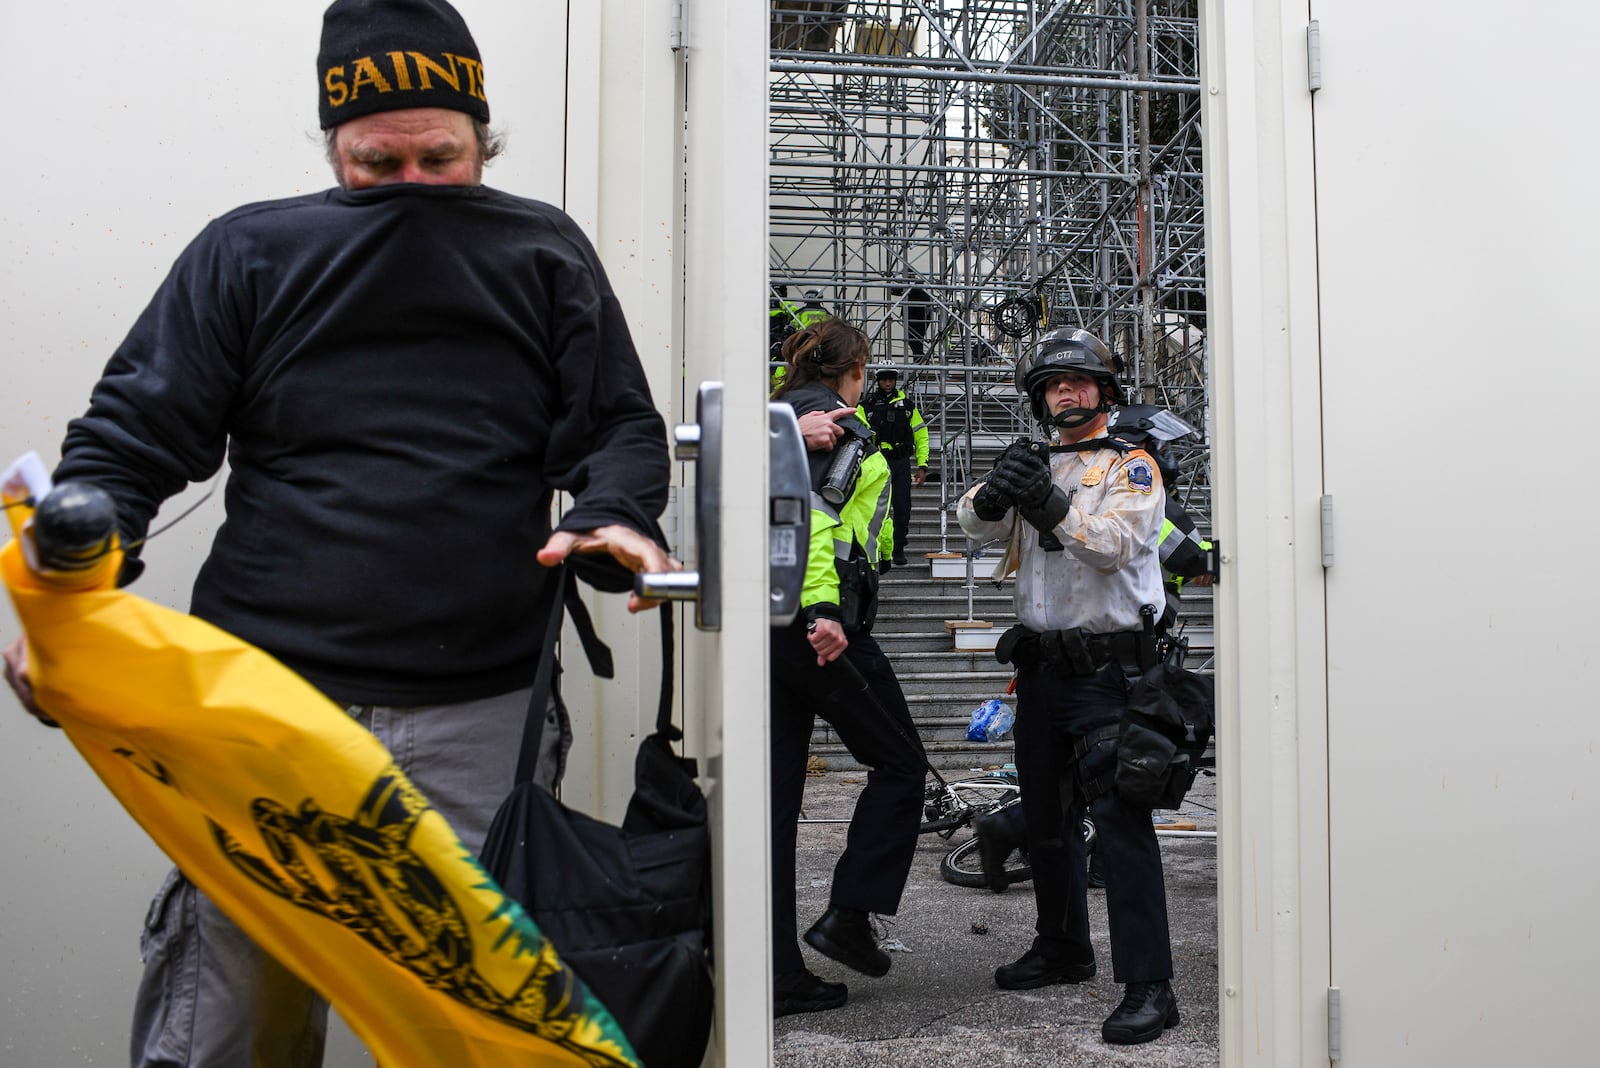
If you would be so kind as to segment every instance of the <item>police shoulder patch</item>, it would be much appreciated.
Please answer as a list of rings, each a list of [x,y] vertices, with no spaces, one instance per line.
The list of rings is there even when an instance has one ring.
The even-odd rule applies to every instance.
[[[1142,458],[1133,458],[1128,461],[1123,469],[1125,481],[1128,488],[1133,491],[1147,494],[1153,491],[1154,472],[1153,465],[1149,460]]]

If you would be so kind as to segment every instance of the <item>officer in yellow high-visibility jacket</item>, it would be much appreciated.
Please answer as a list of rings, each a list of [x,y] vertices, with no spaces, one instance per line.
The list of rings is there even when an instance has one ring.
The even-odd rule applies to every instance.
[[[784,334],[779,340],[779,351],[776,357],[780,362],[772,373],[769,384],[769,393],[775,395],[783,383],[788,369],[782,361],[781,342],[798,330],[812,326],[834,317],[821,303],[821,290],[811,287],[802,294],[804,303],[797,307],[784,299],[783,310],[790,321]],[[777,312],[769,309],[769,321]]]
[[[810,288],[803,292],[802,297],[804,302],[796,312],[796,319],[801,329],[815,325],[834,316],[821,304],[822,294],[820,289]]]
[[[782,342],[802,327],[799,318],[800,306],[789,300],[787,285],[780,283],[772,287],[772,295],[769,299],[769,362],[772,366],[770,377],[769,393],[776,390],[784,377],[784,369],[782,365]]]
[[[812,475],[811,533],[801,613],[792,624],[771,633],[771,744],[774,1013],[778,1015],[838,1008],[846,1002],[845,984],[825,981],[806,970],[796,936],[796,836],[810,740],[817,715],[829,723],[854,758],[870,769],[851,822],[845,851],[833,870],[829,908],[805,934],[805,941],[822,954],[874,978],[888,972],[891,961],[878,946],[867,916],[896,913],[913,857],[920,824],[926,757],[898,680],[870,631],[876,610],[878,559],[892,550],[887,462],[871,443],[868,427],[858,419],[844,416],[838,424],[845,434],[832,446],[809,453]],[[867,336],[842,320],[831,318],[796,333],[783,345],[789,373],[775,398],[792,404],[797,414],[855,408],[866,380]]]
[[[866,392],[857,411],[871,425],[875,442],[887,460],[890,471],[894,528],[893,563],[898,566],[906,565],[905,547],[909,529],[912,485],[923,485],[926,478],[929,453],[929,434],[922,416],[905,392],[897,387],[898,372],[893,368],[884,367],[876,372],[876,389]]]

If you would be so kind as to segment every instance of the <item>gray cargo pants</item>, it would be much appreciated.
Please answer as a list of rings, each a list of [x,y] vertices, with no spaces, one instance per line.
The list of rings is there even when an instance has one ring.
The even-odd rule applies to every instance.
[[[321,1068],[326,1035],[328,1003],[258,947],[174,868],[155,896],[140,940],[144,971],[136,998],[130,1045],[133,1068]],[[493,697],[452,705],[405,708],[353,705],[346,710],[385,744],[397,764],[448,821],[473,855],[480,850],[491,820],[512,786],[531,687]],[[570,732],[552,708],[542,739],[540,767],[534,778],[548,786],[555,781],[558,761],[570,743]]]

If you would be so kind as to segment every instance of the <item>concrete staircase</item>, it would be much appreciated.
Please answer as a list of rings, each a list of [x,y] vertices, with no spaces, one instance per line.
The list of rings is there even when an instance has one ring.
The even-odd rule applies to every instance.
[[[931,762],[938,768],[956,771],[1002,764],[1013,758],[1010,737],[992,744],[968,741],[965,732],[974,710],[987,699],[999,698],[1015,709],[1015,698],[1006,693],[1012,670],[994,660],[991,641],[1015,622],[1012,581],[998,588],[989,578],[995,556],[984,556],[974,563],[976,576],[970,589],[965,578],[935,578],[929,555],[941,552],[964,553],[967,544],[951,513],[940,537],[940,487],[932,481],[913,490],[912,524],[907,546],[908,567],[896,567],[881,577],[879,611],[873,633],[894,666]],[[1192,641],[1187,666],[1198,670],[1208,668],[1212,642],[1210,588],[1186,590],[1179,623]],[[828,725],[818,719],[811,752],[834,771],[860,768]],[[968,637],[989,647],[957,650],[949,622],[970,620],[992,625],[968,630]],[[963,570],[959,559],[941,567]]]

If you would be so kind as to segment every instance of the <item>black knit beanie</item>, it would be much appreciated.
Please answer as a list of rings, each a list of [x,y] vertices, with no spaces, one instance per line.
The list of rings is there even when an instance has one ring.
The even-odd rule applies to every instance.
[[[480,53],[462,16],[445,0],[337,0],[325,11],[318,63],[320,125],[325,131],[357,117],[388,110],[435,107],[461,111],[487,124],[489,117]]]

